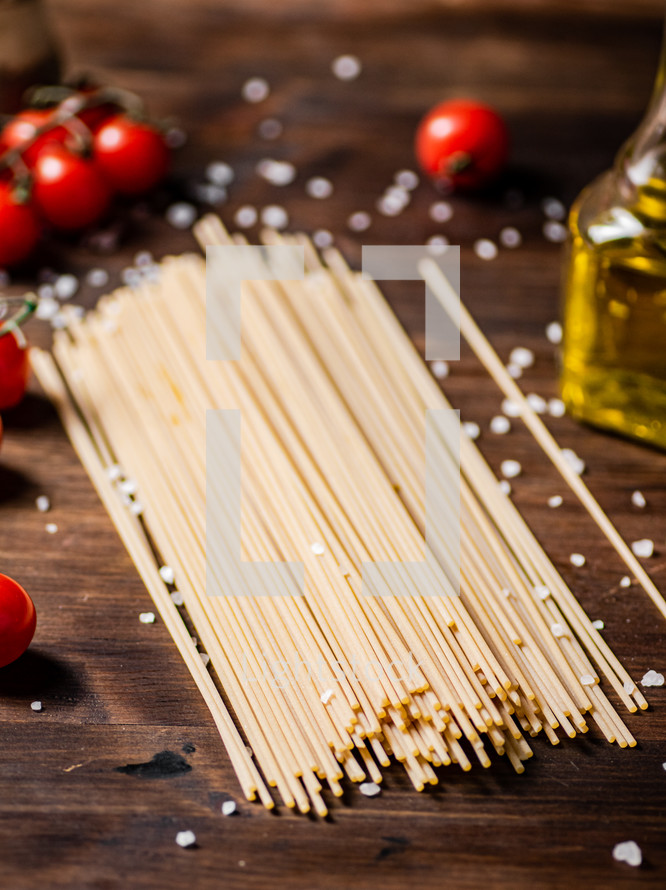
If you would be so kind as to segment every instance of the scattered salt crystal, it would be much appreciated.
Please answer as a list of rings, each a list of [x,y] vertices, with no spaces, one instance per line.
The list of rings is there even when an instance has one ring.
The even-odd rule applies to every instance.
[[[241,90],[241,94],[244,100],[251,103],[257,103],[263,101],[268,97],[270,90],[269,83],[264,79],[257,76],[246,81]]]
[[[479,436],[481,431],[479,425],[474,422],[466,422],[462,424],[463,430],[469,439],[476,440]]]
[[[597,630],[602,630],[605,628],[605,624],[603,620],[599,619],[592,621],[592,627]]]
[[[332,71],[335,77],[341,80],[347,81],[352,80],[357,78],[361,72],[362,68],[360,60],[355,55],[341,55],[332,62]]]
[[[55,290],[52,284],[41,284],[37,289],[37,296],[41,299],[47,299],[55,297]]]
[[[506,480],[499,480],[499,488],[500,492],[506,496],[510,495],[512,490],[510,483]]]
[[[563,448],[561,452],[563,458],[572,470],[578,475],[582,475],[586,467],[585,462],[571,449],[567,448]]]
[[[320,701],[326,706],[334,694],[334,690],[330,688],[325,690],[320,697]]]
[[[61,330],[65,329],[68,325],[67,319],[63,313],[57,312],[51,320],[51,325],[54,330]]]
[[[641,685],[645,687],[659,687],[664,685],[664,675],[653,670],[649,670],[643,677],[641,680]]]
[[[136,253],[134,259],[134,265],[138,268],[146,267],[152,265],[154,261],[153,257],[150,251],[143,250]]]
[[[553,321],[546,326],[546,336],[550,343],[557,345],[561,343],[563,334],[563,330],[561,325],[558,321]]]
[[[313,234],[312,238],[314,245],[320,249],[325,249],[331,246],[334,240],[332,233],[328,230],[324,229],[318,229]]]
[[[446,361],[438,360],[432,362],[431,366],[431,370],[436,379],[444,379],[448,376],[449,372],[449,367]]]
[[[631,547],[635,556],[642,558],[648,558],[652,556],[654,552],[654,542],[649,539],[642,539],[632,542]]]
[[[628,694],[633,694],[636,688],[635,684],[629,680],[623,683],[623,687],[624,691]]]
[[[187,133],[181,127],[173,126],[168,129],[164,135],[164,139],[167,146],[172,149],[178,149],[184,146],[187,141]]]
[[[579,553],[572,553],[570,556],[570,561],[573,565],[577,567],[581,567],[585,565],[586,560],[585,556]]]
[[[547,240],[553,243],[561,243],[565,241],[567,237],[567,229],[559,222],[552,220],[548,220],[543,227],[543,234]]]
[[[562,496],[558,495],[553,496],[549,497],[547,503],[550,508],[556,508],[562,505],[563,501]]]
[[[60,311],[60,304],[54,297],[44,297],[39,300],[35,315],[37,319],[45,321],[52,321]]]
[[[414,171],[407,169],[401,170],[396,173],[394,179],[395,183],[403,188],[411,191],[417,188],[420,180],[418,175]]]
[[[521,414],[521,406],[516,402],[508,398],[503,400],[501,408],[503,413],[508,417],[513,418],[519,417]]]
[[[79,281],[77,277],[71,274],[63,274],[58,277],[54,284],[54,292],[56,297],[61,300],[68,300],[76,293],[79,287]]]
[[[333,186],[329,179],[322,177],[311,177],[306,183],[305,188],[308,195],[313,198],[320,199],[328,198],[333,192]]]
[[[541,585],[535,587],[534,590],[535,595],[542,601],[546,600],[550,595],[550,589],[546,586]]]
[[[311,545],[311,550],[314,555],[322,555],[325,553],[325,549],[324,545],[319,542],[316,542]]]
[[[548,412],[550,416],[558,418],[564,416],[565,412],[565,407],[564,403],[561,399],[557,398],[551,398],[548,402]]]
[[[131,479],[125,479],[119,484],[119,488],[122,493],[131,496],[135,494],[137,490],[137,484],[135,480]]]
[[[47,533],[53,535],[57,533],[58,531],[58,526],[54,523],[50,523],[46,524],[45,529]]]
[[[563,220],[566,215],[566,208],[562,202],[555,198],[547,197],[541,203],[541,208],[545,216],[553,220]]]
[[[293,182],[296,177],[296,168],[290,162],[267,159],[263,159],[257,164],[256,171],[260,176],[270,183],[276,186],[285,186]]]
[[[359,211],[352,214],[347,220],[347,224],[351,231],[360,232],[367,230],[371,224],[371,218],[369,214],[363,211]]]
[[[630,577],[625,575],[620,581],[620,587],[625,588],[627,588],[631,586],[631,581]]]
[[[491,260],[497,257],[498,251],[496,244],[489,239],[482,238],[475,242],[473,247],[474,251],[479,258],[485,260]]]
[[[272,118],[267,118],[259,123],[257,130],[259,137],[266,140],[273,140],[278,138],[282,135],[283,129],[283,125],[279,120]]]
[[[252,206],[248,205],[244,205],[237,210],[234,216],[234,223],[241,228],[250,228],[256,224],[258,216],[256,209]]]
[[[210,183],[203,183],[194,185],[194,195],[198,201],[216,206],[226,202],[228,196],[226,188]]]
[[[529,368],[534,364],[535,358],[534,352],[532,350],[525,347],[515,347],[511,352],[509,359],[510,362],[518,365],[523,368]]]
[[[43,705],[41,701],[33,701],[31,704],[31,709],[36,712],[39,712],[43,710]]]
[[[173,584],[175,579],[175,575],[173,570],[169,565],[165,565],[159,568],[159,572],[160,576],[164,582],[169,585]]]
[[[522,376],[523,372],[523,368],[518,365],[510,362],[507,366],[507,371],[509,375],[513,379],[518,379]]]
[[[105,269],[99,268],[92,268],[87,274],[85,279],[87,284],[92,287],[103,287],[108,283],[109,277],[108,273]]]
[[[42,495],[36,498],[36,506],[38,511],[44,513],[49,511],[51,506],[49,498],[46,495]]]
[[[613,857],[616,861],[625,863],[631,866],[636,867],[640,866],[642,862],[642,855],[640,847],[633,841],[625,841],[615,845],[613,849]]]
[[[142,624],[151,624],[155,623],[155,614],[152,612],[145,612],[139,614],[139,619]]]
[[[566,634],[566,629],[563,625],[558,623],[551,624],[551,631],[554,636],[558,638],[564,637]]]
[[[237,806],[234,800],[228,800],[223,802],[221,807],[221,811],[223,815],[228,816],[235,814],[237,811]]]
[[[173,204],[167,209],[166,214],[167,222],[175,228],[184,230],[190,228],[197,218],[197,210],[192,204],[185,202],[178,202]]]
[[[124,284],[132,288],[136,287],[141,283],[142,277],[140,271],[132,267],[121,270],[121,279]]]
[[[264,225],[278,230],[283,229],[287,226],[289,220],[287,212],[284,207],[277,205],[268,205],[261,210],[261,220]]]
[[[114,464],[107,467],[106,472],[108,477],[111,482],[116,481],[123,476],[122,469],[118,464]]]
[[[595,679],[593,675],[585,674],[580,677],[580,681],[583,686],[591,686],[595,685]]]
[[[489,425],[491,432],[498,435],[503,435],[509,432],[511,428],[511,424],[508,418],[503,415],[497,415],[492,418]]]
[[[522,466],[518,461],[509,459],[502,461],[500,468],[503,476],[509,479],[514,478],[520,475],[522,471]]]
[[[511,597],[511,590],[508,588],[502,588],[501,592],[503,596],[507,599]]]
[[[377,210],[383,215],[389,217],[394,217],[400,214],[406,205],[405,202],[396,196],[384,194],[376,203]]]
[[[204,666],[208,665],[210,661],[210,656],[206,653],[199,653],[200,658]]]
[[[516,248],[522,244],[522,237],[519,231],[513,227],[504,227],[499,234],[499,238],[501,245],[507,248]]]
[[[639,508],[644,508],[646,505],[646,500],[643,494],[638,489],[632,493],[631,500],[633,505]]]
[[[449,240],[446,236],[439,234],[428,237],[426,244],[427,244],[429,251],[432,255],[442,255],[446,250],[449,244]]]
[[[544,398],[537,394],[534,393],[530,393],[526,396],[526,400],[530,408],[537,414],[544,414],[547,409],[547,404]]]
[[[429,215],[432,220],[439,223],[444,223],[449,221],[453,215],[453,209],[450,203],[443,201],[439,201],[432,204],[429,209]]]
[[[208,164],[205,170],[205,174],[208,181],[217,186],[224,187],[229,186],[234,179],[235,175],[232,167],[225,162],[219,161],[215,161]]]
[[[182,606],[184,603],[184,599],[183,595],[180,591],[176,590],[171,592],[170,596],[173,603],[177,606]]]
[[[139,501],[134,500],[129,506],[130,513],[135,516],[139,516],[143,514],[144,510],[143,504]]]
[[[374,782],[365,782],[360,785],[359,790],[364,796],[371,797],[377,796],[381,791],[380,786]]]
[[[186,848],[194,846],[196,843],[196,835],[192,830],[178,831],[175,839],[177,844],[181,847]]]

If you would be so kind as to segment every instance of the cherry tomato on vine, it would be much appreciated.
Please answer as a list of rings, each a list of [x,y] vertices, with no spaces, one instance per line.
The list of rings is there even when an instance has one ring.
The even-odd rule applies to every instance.
[[[110,202],[111,195],[108,187],[94,161],[68,151],[64,146],[54,144],[45,147],[38,158],[34,168],[33,199],[38,210],[47,221],[58,228],[70,230],[82,228],[95,222],[104,214]]]
[[[36,613],[34,605],[30,597],[20,585],[5,575],[0,575],[0,669],[14,661],[25,652],[33,638],[36,626]]]
[[[12,183],[8,181],[0,181],[0,267],[6,268],[14,265],[25,259],[32,251],[40,237],[40,228],[35,212],[29,204],[21,200]]]
[[[462,189],[476,189],[485,185],[497,176],[506,163],[509,152],[509,137],[506,125],[501,117],[489,106],[470,100],[450,100],[437,105],[423,118],[417,130],[415,144],[416,157],[423,171],[435,180]]]
[[[139,194],[149,190],[164,178],[169,164],[169,152],[162,135],[157,129],[147,124],[135,121],[124,115],[116,115],[101,126],[95,135],[94,142],[94,156],[97,164],[112,188],[124,194]]]
[[[0,410],[5,410],[16,406],[24,397],[28,382],[30,368],[27,342],[21,332],[10,331],[0,335]]]
[[[6,124],[0,136],[4,150],[19,148],[25,143],[32,139],[38,129],[47,122],[52,112],[48,109],[27,109],[19,113]],[[68,130],[62,126],[56,126],[41,136],[22,153],[23,160],[29,168],[33,167],[45,146],[53,142],[64,143],[68,137]]]

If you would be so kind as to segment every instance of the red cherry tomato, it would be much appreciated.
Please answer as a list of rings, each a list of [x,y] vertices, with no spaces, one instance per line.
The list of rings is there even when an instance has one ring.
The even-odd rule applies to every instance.
[[[96,222],[106,211],[111,197],[109,189],[93,161],[72,153],[61,145],[51,145],[44,148],[35,164],[32,196],[38,210],[47,221],[61,229],[79,229]]]
[[[36,612],[32,600],[19,584],[6,576],[0,574],[0,669],[14,661],[25,652],[33,638],[36,626]]]
[[[11,182],[0,181],[0,267],[10,267],[22,261],[31,253],[39,238],[40,228],[34,211],[30,205],[19,200]]]
[[[25,394],[28,382],[30,368],[27,342],[21,332],[17,335],[13,330],[0,336],[0,410],[6,410],[19,404]]]
[[[21,112],[9,121],[4,128],[0,137],[5,150],[19,148],[33,138],[37,130],[47,122],[53,110],[43,109],[29,109]],[[25,163],[29,168],[33,167],[39,155],[46,145],[52,142],[64,143],[69,135],[67,129],[61,126],[56,126],[41,136],[31,145],[23,151],[22,156]]]
[[[431,110],[420,123],[416,134],[415,147],[417,159],[423,171],[437,181],[462,189],[474,189],[483,186],[497,176],[506,163],[509,151],[509,137],[507,128],[501,117],[491,107],[469,100],[452,100],[440,104]]]
[[[116,115],[100,127],[94,138],[94,155],[97,164],[111,186],[119,192],[130,195],[143,193],[155,186],[166,174],[169,163],[169,151],[160,132],[150,125],[134,121],[123,115]]]

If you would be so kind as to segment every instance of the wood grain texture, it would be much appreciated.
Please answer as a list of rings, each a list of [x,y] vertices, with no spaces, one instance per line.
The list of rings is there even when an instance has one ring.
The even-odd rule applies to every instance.
[[[0,569],[26,585],[40,612],[37,635],[29,655],[0,674],[0,885],[8,890],[108,888],[331,888],[466,888],[663,887],[666,882],[666,689],[649,689],[650,711],[627,718],[639,748],[622,751],[591,735],[553,748],[539,738],[524,776],[516,777],[506,762],[465,774],[445,769],[438,789],[417,796],[399,768],[390,772],[381,796],[371,801],[350,790],[325,823],[239,802],[240,816],[224,819],[218,811],[223,798],[239,798],[238,787],[212,722],[164,627],[138,623],[151,603],[52,411],[34,386],[34,394],[7,421],[0,465]],[[351,261],[360,261],[360,243],[418,243],[439,231],[462,246],[463,296],[504,360],[516,343],[534,348],[538,361],[523,377],[524,390],[555,395],[555,360],[543,329],[557,314],[560,249],[543,238],[539,200],[552,193],[568,201],[606,165],[642,114],[655,70],[661,26],[659,2],[577,4],[561,2],[259,4],[52,0],[50,5],[72,68],[89,70],[142,93],[156,115],[179,117],[191,138],[178,158],[176,182],[151,201],[149,215],[124,212],[122,249],[111,257],[98,257],[77,243],[48,245],[40,263],[78,271],[102,264],[116,281],[137,250],[150,249],[155,255],[195,248],[191,234],[173,231],[162,219],[163,208],[210,159],[225,159],[238,173],[222,215],[228,222],[241,204],[285,203],[294,229],[329,228]],[[445,387],[465,418],[482,424],[481,446],[495,469],[506,456],[520,459],[525,473],[512,484],[517,503],[590,614],[605,621],[605,636],[634,677],[666,667],[663,623],[640,590],[619,588],[623,565],[519,425],[506,437],[490,436],[486,423],[500,409],[500,393],[466,351]],[[514,164],[501,188],[482,199],[454,198],[454,219],[439,227],[427,215],[436,193],[423,184],[408,211],[393,221],[374,214],[374,203],[397,169],[410,165],[413,126],[429,103],[462,92],[482,96],[505,112],[514,137]],[[561,443],[574,449],[589,463],[588,484],[628,540],[651,536],[657,548],[648,568],[666,590],[666,456],[584,429],[565,418],[547,422]],[[194,744],[189,773],[172,778],[143,779],[120,773],[115,768]],[[404,324],[422,346],[423,296],[415,286],[397,284],[387,289]],[[490,262],[478,260],[471,245],[510,224],[522,230],[525,245]],[[300,177],[285,190],[272,189],[252,174],[258,160],[266,156],[292,160]],[[365,68],[359,81],[345,85],[330,76],[330,61],[341,52],[357,53]],[[639,871],[612,862],[613,844],[630,838],[640,843],[646,861]],[[240,86],[251,75],[266,76],[273,90],[261,107],[241,102]],[[302,183],[315,173],[331,177],[336,191],[327,202],[306,198]],[[344,220],[355,210],[373,211],[374,224],[362,239],[348,233]],[[270,115],[284,122],[284,136],[273,144],[257,139],[256,124]],[[173,842],[178,829],[194,829],[200,847],[184,852]],[[502,199],[510,186],[525,193],[524,206],[510,210]],[[54,507],[47,517],[33,507],[37,495],[48,494]],[[631,507],[630,494],[638,487],[649,501],[644,511]],[[586,567],[574,570],[567,557],[575,550],[587,555]],[[31,323],[33,341],[48,343],[46,326]],[[96,294],[85,286],[75,300],[91,306]],[[565,496],[559,511],[544,506],[554,492]],[[58,523],[58,535],[45,534],[46,521]],[[44,701],[43,713],[29,710],[35,698]]]

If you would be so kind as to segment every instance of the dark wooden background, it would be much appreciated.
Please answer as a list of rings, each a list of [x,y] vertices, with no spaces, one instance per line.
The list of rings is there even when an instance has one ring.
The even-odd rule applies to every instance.
[[[36,388],[22,408],[5,417],[6,433],[0,458],[0,570],[18,579],[33,595],[40,618],[30,654],[0,673],[0,885],[7,890],[103,888],[342,888],[613,887],[666,886],[666,689],[649,690],[650,711],[627,719],[640,744],[631,751],[609,746],[595,734],[553,748],[539,738],[525,775],[517,778],[504,761],[468,774],[445,769],[438,789],[417,795],[399,768],[389,773],[381,797],[369,801],[351,789],[325,823],[244,803],[209,715],[163,626],[138,623],[150,601],[54,416]],[[295,229],[329,228],[351,260],[358,262],[361,239],[347,232],[344,221],[353,210],[370,210],[396,170],[412,165],[411,138],[420,113],[442,97],[469,93],[493,103],[506,115],[514,137],[513,166],[496,192],[479,199],[454,198],[455,216],[445,227],[430,222],[427,211],[436,194],[424,183],[410,208],[395,220],[375,217],[365,243],[419,243],[438,231],[462,246],[463,295],[503,357],[517,344],[531,346],[539,358],[522,383],[545,397],[556,393],[554,354],[543,329],[557,314],[560,248],[544,239],[539,201],[550,194],[569,202],[611,159],[642,115],[656,68],[663,10],[661,2],[418,2],[254,3],[53,0],[50,6],[71,70],[89,70],[143,94],[155,115],[176,117],[189,132],[169,195],[183,194],[209,160],[226,160],[238,173],[223,218],[243,203],[284,203]],[[625,568],[523,430],[493,438],[486,423],[499,407],[500,393],[466,352],[445,387],[464,415],[485,427],[480,444],[494,466],[507,456],[521,459],[525,472],[514,484],[515,499],[592,617],[606,621],[605,637],[637,680],[649,669],[665,670],[664,623],[641,590],[618,587]],[[581,428],[566,418],[548,422],[560,441],[586,458],[589,485],[628,540],[651,536],[657,548],[649,570],[666,591],[666,456]],[[192,236],[169,228],[161,216],[169,194],[155,197],[149,217],[124,223],[120,251],[100,258],[75,242],[47,247],[39,263],[79,273],[99,264],[111,270],[113,282],[139,249],[159,255],[194,247]],[[115,771],[166,749],[183,754],[192,770],[174,778],[141,778]],[[509,223],[524,234],[524,246],[485,263],[471,249],[476,237],[494,237]],[[290,159],[299,170],[297,182],[281,191],[254,176],[254,164],[264,156]],[[404,324],[421,343],[424,302],[416,290],[400,286],[390,290]],[[365,66],[358,81],[343,84],[330,75],[330,60],[351,51]],[[613,844],[630,838],[640,843],[645,861],[639,870],[612,862]],[[252,75],[266,76],[273,91],[261,106],[243,103],[239,88]],[[303,182],[316,173],[332,178],[335,196],[320,203],[304,196]],[[270,115],[284,122],[284,136],[273,144],[256,136],[258,122]],[[196,831],[199,849],[181,850],[173,841],[181,828]],[[509,209],[502,195],[508,187],[524,192],[524,206]],[[218,807],[227,796],[239,801],[240,815],[224,819]],[[44,517],[33,504],[40,493],[52,498],[53,512]],[[637,487],[646,494],[647,509],[632,508],[629,495]],[[587,566],[573,570],[567,559],[572,550],[586,554]],[[33,341],[48,343],[48,327],[32,322]],[[547,496],[560,492],[566,501],[558,511],[545,507]],[[95,295],[85,287],[74,300],[91,306]],[[45,521],[58,523],[58,535],[45,534]],[[44,701],[42,714],[29,709],[33,699]]]

